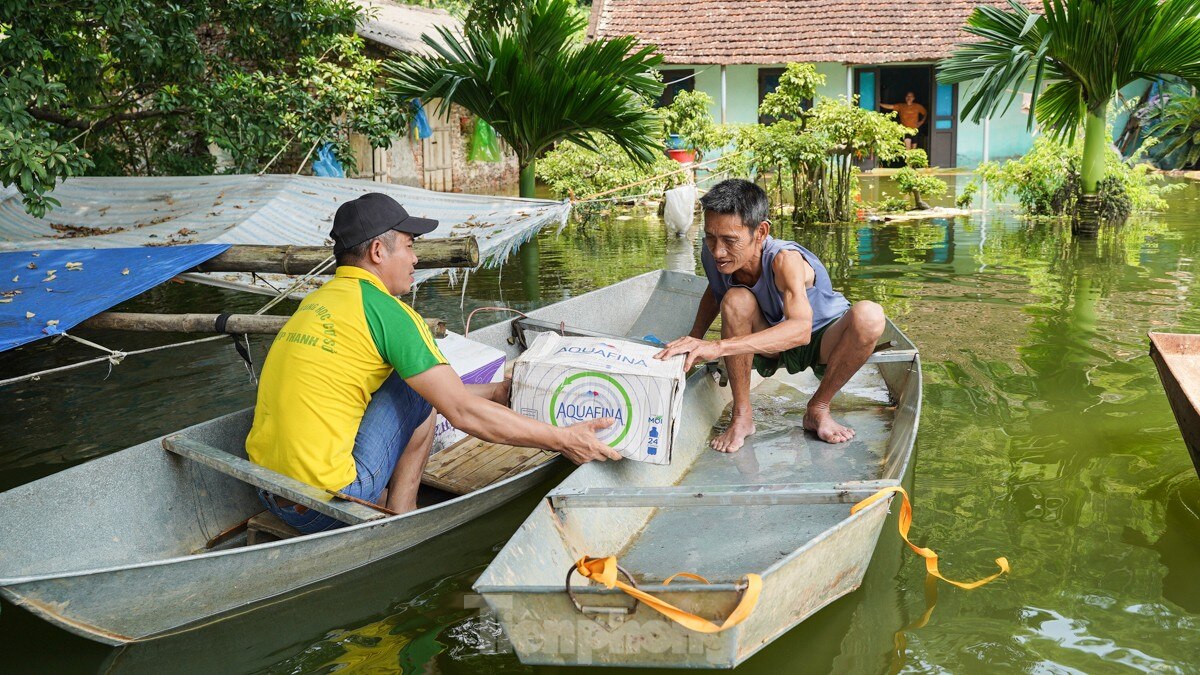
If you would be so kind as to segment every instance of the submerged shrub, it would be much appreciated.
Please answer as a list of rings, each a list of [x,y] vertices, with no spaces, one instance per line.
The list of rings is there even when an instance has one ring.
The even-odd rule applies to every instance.
[[[999,163],[985,162],[976,171],[977,177],[987,182],[998,199],[1013,194],[1025,215],[1036,217],[1061,217],[1071,215],[1082,192],[1079,177],[1083,146],[1082,138],[1071,144],[1061,143],[1043,135],[1035,139],[1033,147],[1024,157]],[[1119,222],[1136,212],[1165,210],[1167,206],[1163,196],[1178,186],[1163,185],[1161,176],[1154,173],[1151,167],[1141,161],[1149,145],[1144,145],[1142,149],[1126,160],[1111,148],[1105,153],[1105,174],[1098,186],[1101,217],[1112,222]]]
[[[924,197],[938,197],[944,195],[948,189],[948,183],[928,173],[928,158],[923,149],[912,149],[903,153],[906,165],[896,173],[895,178],[898,187],[904,192],[912,196],[914,209],[922,210],[931,208],[929,204],[924,201]]]

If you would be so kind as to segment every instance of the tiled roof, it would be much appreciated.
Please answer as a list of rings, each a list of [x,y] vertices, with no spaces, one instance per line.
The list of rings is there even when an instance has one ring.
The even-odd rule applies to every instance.
[[[439,38],[436,28],[443,25],[457,33],[461,33],[461,23],[444,10],[416,6],[383,0],[353,0],[362,10],[362,16],[356,32],[365,39],[406,53],[432,55],[433,51],[420,38],[424,34]]]
[[[669,64],[771,64],[791,62],[837,62],[861,64],[938,60],[947,56],[967,35],[960,30],[973,8],[982,4],[1007,4],[1000,0],[594,0],[588,31],[589,39],[635,35],[641,43],[657,45]],[[1031,9],[1040,10],[1041,0],[1025,0]]]

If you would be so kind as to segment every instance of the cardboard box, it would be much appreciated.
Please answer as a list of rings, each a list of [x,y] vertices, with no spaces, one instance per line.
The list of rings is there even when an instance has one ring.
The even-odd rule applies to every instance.
[[[612,426],[599,432],[597,437],[629,459],[663,465],[670,464],[671,449],[682,407],[685,380],[683,355],[662,362],[653,358],[658,348],[638,343],[593,338],[563,337],[551,332],[542,332],[515,362],[513,373],[512,408],[520,414],[557,426],[565,426],[593,419],[608,417],[617,420]]]
[[[481,384],[499,382],[504,376],[505,354],[499,350],[448,331],[447,336],[436,341],[449,363],[465,384]],[[434,437],[431,454],[436,453],[449,447],[466,437],[466,433],[454,428],[446,418],[438,414],[435,423]]]

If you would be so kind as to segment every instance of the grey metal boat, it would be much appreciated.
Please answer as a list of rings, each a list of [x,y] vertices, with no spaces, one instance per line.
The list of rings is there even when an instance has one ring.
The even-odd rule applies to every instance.
[[[0,595],[68,631],[108,644],[126,643],[184,631],[262,600],[309,585],[407,549],[488,512],[547,478],[554,462],[547,462],[468,494],[433,503],[408,514],[386,517],[370,512],[358,524],[324,533],[249,545],[244,533],[211,547],[209,543],[218,535],[234,529],[262,510],[252,485],[206,463],[210,456],[180,452],[180,448],[207,448],[246,464],[243,444],[252,418],[252,410],[243,410],[131,447],[0,494]],[[535,329],[570,327],[582,334],[638,331],[673,336],[689,329],[696,278],[656,271],[531,312],[526,320]],[[511,358],[519,353],[523,339],[512,340],[514,327],[506,321],[471,333],[470,338],[498,348]],[[164,437],[176,445],[176,452],[164,451]]]
[[[891,348],[876,353],[834,401],[834,414],[857,430],[854,440],[833,447],[800,428],[804,404],[818,382],[809,372],[752,381],[757,430],[740,452],[723,455],[708,448],[715,427],[730,402],[729,388],[720,386],[720,373],[700,368],[688,378],[682,420],[669,467],[630,462],[588,464],[577,469],[542,501],[474,585],[497,616],[523,664],[732,668],[823,607],[860,586],[885,522],[892,494],[851,515],[851,505],[901,481],[908,469],[918,428],[922,390],[920,358],[913,344],[890,321],[883,339]],[[673,622],[618,589],[610,589],[570,572],[583,557],[614,556],[631,584],[679,608],[719,624],[740,602],[745,574],[761,575],[762,593],[748,619],[720,633],[699,633]],[[669,300],[661,287],[651,296],[649,308],[683,312],[690,318],[705,286],[701,278],[664,273],[660,282],[671,285]],[[646,335],[646,324],[609,321],[609,330],[635,339]],[[680,571],[700,574],[713,583],[664,580]]]

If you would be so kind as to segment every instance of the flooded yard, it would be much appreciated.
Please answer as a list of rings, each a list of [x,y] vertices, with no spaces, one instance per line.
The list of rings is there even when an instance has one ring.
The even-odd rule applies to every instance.
[[[974,592],[926,584],[924,566],[887,526],[862,588],[826,608],[745,663],[738,673],[1023,672],[1195,672],[1200,656],[1200,486],[1148,354],[1147,330],[1200,332],[1200,186],[1190,183],[1170,196],[1170,212],[1135,220],[1092,241],[1074,240],[1066,226],[1018,219],[1012,206],[989,203],[971,217],[899,223],[860,223],[799,229],[781,223],[773,234],[798,241],[822,258],[837,288],[851,299],[875,299],[921,350],[925,379],[923,412],[913,468],[914,542],[938,550],[947,577],[970,580],[992,573],[997,555],[1009,558],[1013,573]],[[535,493],[410,551],[187,633],[115,650],[63,633],[6,603],[0,611],[0,640],[7,668],[46,672],[331,672],[347,665],[380,671],[455,673],[532,672],[511,654],[470,586],[552,481]],[[6,432],[0,455],[0,490],[6,490],[103,454],[253,404],[254,386],[229,340],[131,358],[108,371],[106,364],[0,390]],[[412,302],[422,315],[442,317],[458,332],[472,309],[499,304],[521,310],[538,307],[654,269],[699,271],[697,230],[675,239],[652,212],[616,208],[600,218],[548,233],[499,270],[483,270],[452,287],[444,277],[420,288]],[[191,284],[167,284],[123,305],[124,310],[187,312],[254,311],[264,299]],[[97,355],[83,346],[42,342],[6,354],[0,364],[0,379]],[[91,340],[125,350],[167,341],[161,337],[95,332]],[[821,449],[804,461],[837,463],[837,454]],[[261,363],[269,341],[252,338],[254,361]],[[504,314],[479,313],[472,327],[503,320]],[[877,178],[864,184],[869,199]]]

